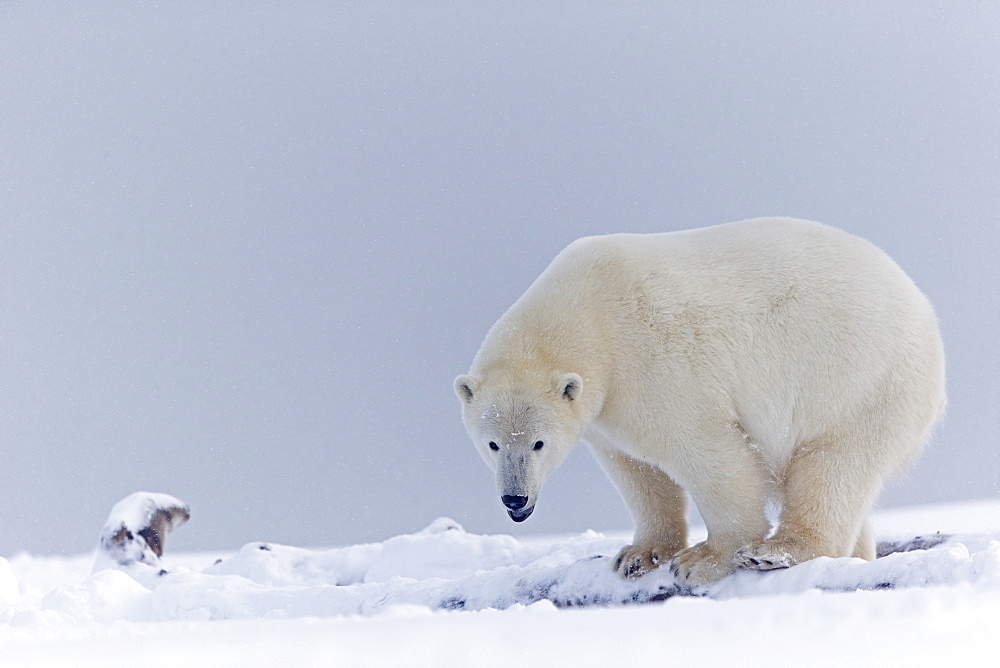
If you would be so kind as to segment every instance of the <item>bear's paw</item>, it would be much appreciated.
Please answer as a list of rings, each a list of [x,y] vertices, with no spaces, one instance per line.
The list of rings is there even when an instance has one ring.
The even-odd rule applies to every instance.
[[[619,552],[613,562],[613,569],[623,577],[630,579],[637,578],[667,563],[677,551],[676,545],[669,543],[661,543],[652,546],[640,545],[626,545]]]
[[[670,569],[678,583],[691,586],[697,586],[710,585],[735,571],[731,556],[725,556],[718,550],[706,542],[702,542],[678,552],[670,564]]]
[[[775,536],[771,538],[756,541],[736,551],[733,560],[735,566],[740,568],[765,571],[787,568],[819,556],[821,552],[813,548],[805,541]]]

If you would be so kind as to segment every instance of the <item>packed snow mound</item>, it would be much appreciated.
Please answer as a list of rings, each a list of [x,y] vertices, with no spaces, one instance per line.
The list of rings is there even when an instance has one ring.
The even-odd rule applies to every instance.
[[[453,520],[439,519],[418,533],[396,536],[383,542],[323,550],[312,550],[270,543],[251,543],[232,555],[197,566],[183,554],[172,564],[169,555],[162,558],[165,569],[137,578],[129,568],[110,567],[36,595],[18,595],[15,579],[5,560],[0,560],[0,590],[5,604],[0,611],[0,624],[231,619],[265,619],[370,615],[401,607],[444,610],[508,609],[542,602],[556,607],[611,606],[666,600],[674,596],[700,596],[718,599],[823,591],[879,590],[960,585],[992,589],[1000,588],[1000,532],[940,536],[917,543],[898,542],[898,549],[929,547],[893,553],[874,561],[820,558],[789,569],[767,572],[741,571],[701,591],[679,588],[665,568],[635,580],[624,580],[612,571],[611,562],[623,539],[590,532],[568,538],[520,541],[510,536],[469,534]]]

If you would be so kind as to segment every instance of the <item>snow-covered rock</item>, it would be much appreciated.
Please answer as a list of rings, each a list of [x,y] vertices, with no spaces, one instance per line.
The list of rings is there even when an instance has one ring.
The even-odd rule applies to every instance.
[[[152,569],[159,571],[165,538],[168,533],[188,520],[190,516],[190,510],[187,504],[172,496],[163,493],[135,492],[114,505],[100,533],[98,548],[93,569],[94,573],[110,567],[126,568],[137,574]]]

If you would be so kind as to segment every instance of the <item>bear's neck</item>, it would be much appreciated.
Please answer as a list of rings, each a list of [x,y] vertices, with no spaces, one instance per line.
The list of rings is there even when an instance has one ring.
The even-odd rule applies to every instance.
[[[591,281],[560,280],[559,276],[543,276],[500,318],[490,331],[474,363],[476,371],[488,372],[491,367],[531,369],[546,373],[557,372],[576,372],[594,388],[603,386],[608,375],[606,371],[614,365],[611,327],[613,303],[607,297],[607,286]]]

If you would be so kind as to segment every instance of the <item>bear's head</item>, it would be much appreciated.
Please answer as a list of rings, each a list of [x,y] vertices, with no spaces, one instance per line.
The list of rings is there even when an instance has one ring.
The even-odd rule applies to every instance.
[[[463,405],[464,423],[479,453],[495,472],[499,496],[512,520],[522,522],[533,512],[542,485],[547,478],[564,460],[579,438],[586,423],[579,404],[584,382],[577,373],[554,372],[550,374],[520,374],[495,369],[479,378],[462,374],[455,379],[454,388]]]

